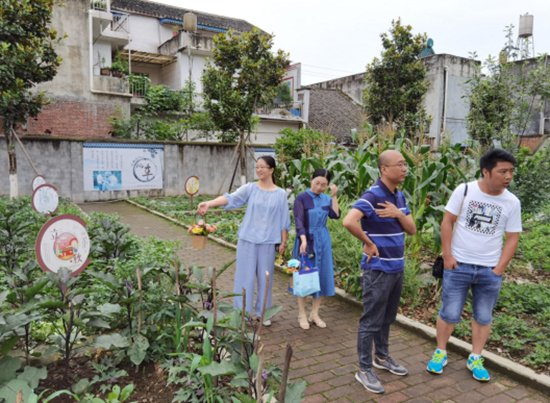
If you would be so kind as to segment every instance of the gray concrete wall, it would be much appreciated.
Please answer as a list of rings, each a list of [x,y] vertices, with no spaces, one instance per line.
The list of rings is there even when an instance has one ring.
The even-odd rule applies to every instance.
[[[48,138],[23,138],[22,141],[38,172],[45,177],[48,183],[57,187],[60,197],[65,197],[77,202],[122,199],[138,195],[161,196],[185,195],[184,186],[185,180],[192,175],[200,177],[200,193],[216,195],[227,191],[236,162],[234,145],[210,143],[168,143],[164,145],[164,155],[163,190],[117,191],[83,191],[83,140],[63,139],[50,137]],[[17,167],[19,195],[32,195],[31,183],[36,174],[26,158],[21,148],[17,144]],[[0,137],[0,195],[9,195],[8,164],[5,138]],[[247,171],[249,180],[253,179],[255,163],[252,150],[247,157]],[[235,184],[239,184],[240,169],[237,169]],[[122,143],[114,140],[109,143]]]
[[[424,58],[427,71],[427,79],[430,84],[424,102],[427,113],[432,117],[429,136],[435,139],[435,143],[439,144],[442,135],[449,136],[452,143],[464,142],[468,137],[466,119],[469,109],[466,97],[469,92],[467,81],[472,78],[479,63],[470,59],[446,54],[438,54]],[[447,81],[446,86],[444,78],[446,73]],[[446,98],[446,107],[444,108],[445,96]]]

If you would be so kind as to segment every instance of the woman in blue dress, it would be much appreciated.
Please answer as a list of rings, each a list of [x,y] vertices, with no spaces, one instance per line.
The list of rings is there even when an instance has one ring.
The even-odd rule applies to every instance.
[[[203,202],[198,205],[198,214],[204,215],[210,207],[224,206],[227,210],[237,208],[246,204],[247,208],[238,232],[238,238],[236,262],[236,271],[234,281],[234,293],[241,295],[243,288],[246,290],[245,309],[251,315],[261,316],[264,296],[267,292],[266,310],[272,306],[272,289],[275,257],[276,253],[283,255],[286,247],[290,225],[290,217],[286,192],[274,183],[273,173],[276,165],[274,159],[270,156],[261,156],[256,163],[256,173],[259,181],[244,185],[231,194],[227,193],[212,200]],[[234,305],[237,309],[242,309],[242,296],[235,296]],[[269,272],[269,284],[266,289],[266,272]],[[271,326],[271,320],[264,321],[264,326]],[[254,301],[254,290],[257,282],[257,295]]]
[[[326,328],[326,323],[319,317],[319,311],[321,304],[321,297],[335,296],[333,263],[331,238],[327,226],[327,218],[337,219],[340,215],[339,206],[337,198],[337,186],[330,183],[331,173],[324,169],[316,169],[313,174],[310,188],[297,196],[294,205],[294,214],[296,229],[296,238],[293,253],[293,258],[300,259],[300,255],[306,254],[315,256],[315,266],[319,269],[320,283],[320,292],[313,295],[312,311],[307,319],[305,305],[305,298],[297,297],[299,312],[298,319],[301,329],[309,329],[309,322],[313,322],[317,327]],[[324,193],[328,187],[330,189],[331,197]]]

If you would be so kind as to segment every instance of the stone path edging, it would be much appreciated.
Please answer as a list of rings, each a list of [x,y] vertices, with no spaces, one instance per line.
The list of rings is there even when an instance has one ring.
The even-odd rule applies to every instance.
[[[511,377],[528,384],[546,393],[550,393],[550,376],[537,373],[533,370],[508,359],[488,351],[485,351],[483,355],[488,359],[487,366],[503,371]],[[412,331],[426,339],[433,340],[435,345],[436,330],[429,326],[398,313],[396,321],[398,325]],[[126,202],[183,227],[189,228],[190,226],[164,214],[149,208],[131,200],[125,199]],[[449,344],[452,349],[466,355],[470,353],[472,349],[472,345],[455,337],[450,337]],[[347,302],[362,308],[362,303],[342,289],[335,287],[336,295]],[[208,237],[215,242],[232,249],[237,250],[235,245],[215,236],[209,235]],[[282,271],[282,266],[276,265],[277,269]]]

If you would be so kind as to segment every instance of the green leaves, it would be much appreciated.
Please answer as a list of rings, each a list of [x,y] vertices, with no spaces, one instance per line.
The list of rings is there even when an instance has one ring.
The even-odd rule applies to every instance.
[[[134,341],[128,350],[128,355],[132,363],[137,366],[141,364],[146,357],[146,353],[149,347],[149,342],[145,336],[139,334],[134,337]]]
[[[204,375],[209,375],[214,377],[219,376],[230,375],[235,374],[238,370],[235,365],[228,361],[223,361],[219,362],[212,362],[205,366],[199,367],[198,370]]]
[[[301,380],[293,383],[291,383],[287,386],[285,396],[285,402],[302,402],[303,398],[307,384],[305,381]]]
[[[426,79],[426,69],[419,55],[423,48],[426,41],[426,34],[412,36],[412,27],[408,25],[402,25],[400,20],[393,21],[390,31],[381,35],[383,50],[380,59],[376,58],[367,66],[365,80],[367,85],[363,95],[365,109],[369,122],[376,126],[386,124],[398,131],[402,129],[410,137],[428,127],[429,119],[422,103],[428,88],[428,83]]]
[[[41,380],[47,378],[47,370],[44,368],[38,368],[26,366],[22,372],[18,374],[17,373],[21,366],[21,362],[18,358],[10,357],[5,357],[0,359],[0,400],[4,399],[7,402],[15,402],[18,392],[22,392],[23,396],[23,401],[28,402],[33,395],[33,389],[36,388]]]
[[[106,335],[101,335],[96,339],[95,344],[95,348],[102,348],[108,350],[112,348],[110,347],[124,348],[129,346],[128,338],[124,337],[118,333],[114,333]]]
[[[209,113],[216,129],[222,131],[222,141],[232,142],[239,136],[251,131],[254,124],[253,115],[257,109],[270,104],[275,96],[286,67],[289,62],[286,54],[279,50],[276,54],[272,53],[273,38],[254,28],[251,32],[237,33],[232,31],[214,36],[214,46],[211,64],[207,67],[202,77],[205,102],[204,106]]]
[[[25,381],[29,386],[33,389],[37,388],[40,380],[46,379],[47,375],[47,370],[44,368],[37,368],[29,366],[26,366],[21,374],[18,375],[18,379]]]
[[[28,116],[36,116],[44,103],[44,98],[43,94],[30,91],[40,82],[50,81],[55,75],[61,60],[57,55],[54,48],[57,37],[54,31],[50,27],[53,4],[53,0],[0,0],[0,36],[2,43],[0,47],[0,60],[2,60],[2,68],[0,76],[0,114],[4,119],[4,129],[11,129],[13,124],[17,122],[25,122]],[[6,135],[12,135],[6,130]]]

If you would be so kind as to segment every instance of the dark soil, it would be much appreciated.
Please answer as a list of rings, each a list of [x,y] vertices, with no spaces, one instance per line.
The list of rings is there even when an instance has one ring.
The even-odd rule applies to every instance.
[[[177,389],[172,385],[167,385],[166,375],[160,365],[153,363],[141,364],[137,372],[135,366],[128,366],[124,368],[127,372],[128,376],[123,377],[111,380],[112,386],[116,384],[122,388],[130,383],[134,383],[134,390],[128,401],[134,401],[142,403],[146,403],[171,402]],[[80,357],[71,361],[70,365],[65,365],[64,361],[58,361],[48,366],[48,378],[40,383],[40,390],[49,389],[51,392],[64,389],[70,390],[72,385],[76,384],[79,380],[85,378],[92,379],[95,374],[93,369],[90,364],[90,359],[86,357]],[[54,403],[62,403],[75,402],[71,397],[63,395],[52,401]],[[99,385],[94,385],[92,392],[100,395],[99,390]]]

